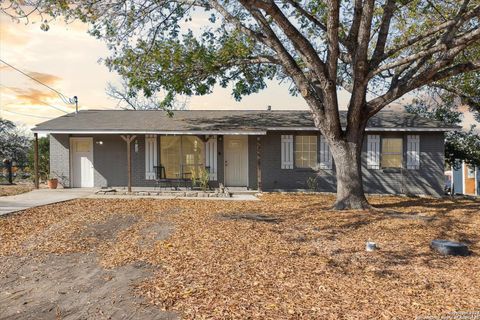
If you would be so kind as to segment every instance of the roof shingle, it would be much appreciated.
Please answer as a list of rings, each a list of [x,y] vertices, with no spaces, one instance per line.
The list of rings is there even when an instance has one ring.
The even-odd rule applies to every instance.
[[[87,110],[69,114],[39,124],[32,130],[36,132],[112,132],[151,133],[168,132],[248,132],[252,133],[273,130],[316,130],[311,115],[309,111],[277,110],[268,111],[260,110],[200,110],[174,111],[174,115],[170,118],[165,111],[151,110]],[[369,131],[378,130],[427,131],[435,130],[444,131],[456,128],[444,124],[440,122],[420,117],[416,115],[404,112],[381,111],[369,120],[367,127]],[[346,112],[341,112],[341,123],[345,126]]]

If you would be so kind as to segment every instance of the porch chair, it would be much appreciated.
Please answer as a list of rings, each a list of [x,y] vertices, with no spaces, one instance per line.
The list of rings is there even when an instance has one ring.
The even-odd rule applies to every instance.
[[[156,178],[155,179],[156,187],[162,188],[161,187],[163,183],[165,187],[165,190],[167,186],[173,187],[172,186],[172,184],[171,179],[167,179],[166,176],[166,174],[165,167],[161,165],[159,166],[154,166],[155,174]]]

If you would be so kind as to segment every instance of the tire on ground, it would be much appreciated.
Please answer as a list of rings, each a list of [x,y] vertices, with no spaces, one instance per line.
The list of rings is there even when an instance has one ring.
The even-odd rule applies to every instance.
[[[441,254],[446,255],[466,256],[470,254],[469,253],[468,247],[465,243],[451,241],[447,240],[437,239],[435,240],[434,240],[430,243],[430,247]]]

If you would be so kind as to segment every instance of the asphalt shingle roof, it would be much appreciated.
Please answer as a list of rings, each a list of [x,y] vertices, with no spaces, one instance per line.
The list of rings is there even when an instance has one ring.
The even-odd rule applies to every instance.
[[[276,130],[315,129],[311,115],[309,111],[296,111],[274,110],[270,111],[260,110],[199,110],[175,111],[173,117],[169,117],[165,111],[149,110],[145,111],[133,110],[87,110],[69,114],[39,124],[32,130],[36,132],[88,132],[93,131],[100,132],[130,132],[134,133],[141,132],[208,132],[212,131],[225,132],[233,131],[238,132],[252,132]],[[427,119],[405,112],[381,111],[368,121],[367,130],[410,130],[423,131],[456,129],[440,122]],[[346,112],[341,112],[341,122],[345,125]]]

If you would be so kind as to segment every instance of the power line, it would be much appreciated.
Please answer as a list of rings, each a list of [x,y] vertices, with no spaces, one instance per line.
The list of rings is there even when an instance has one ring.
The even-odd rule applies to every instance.
[[[5,112],[18,115],[37,118],[47,119],[51,120],[53,118],[49,117],[46,117],[42,116],[32,115],[21,113],[16,112],[7,110],[2,110],[2,112]]]
[[[8,63],[2,59],[0,57],[0,62],[4,63],[5,64],[13,69],[27,77],[36,82],[42,85],[55,92],[61,98],[64,103],[68,104],[72,104],[72,100],[63,94],[59,91],[46,84],[35,78],[31,76],[23,71]]]
[[[60,111],[65,113],[66,114],[70,113],[66,111],[43,101],[32,97],[29,97],[29,99],[39,102],[45,105]],[[0,87],[6,88],[7,89],[11,91],[16,93],[12,88],[5,86],[1,84],[0,83]]]

